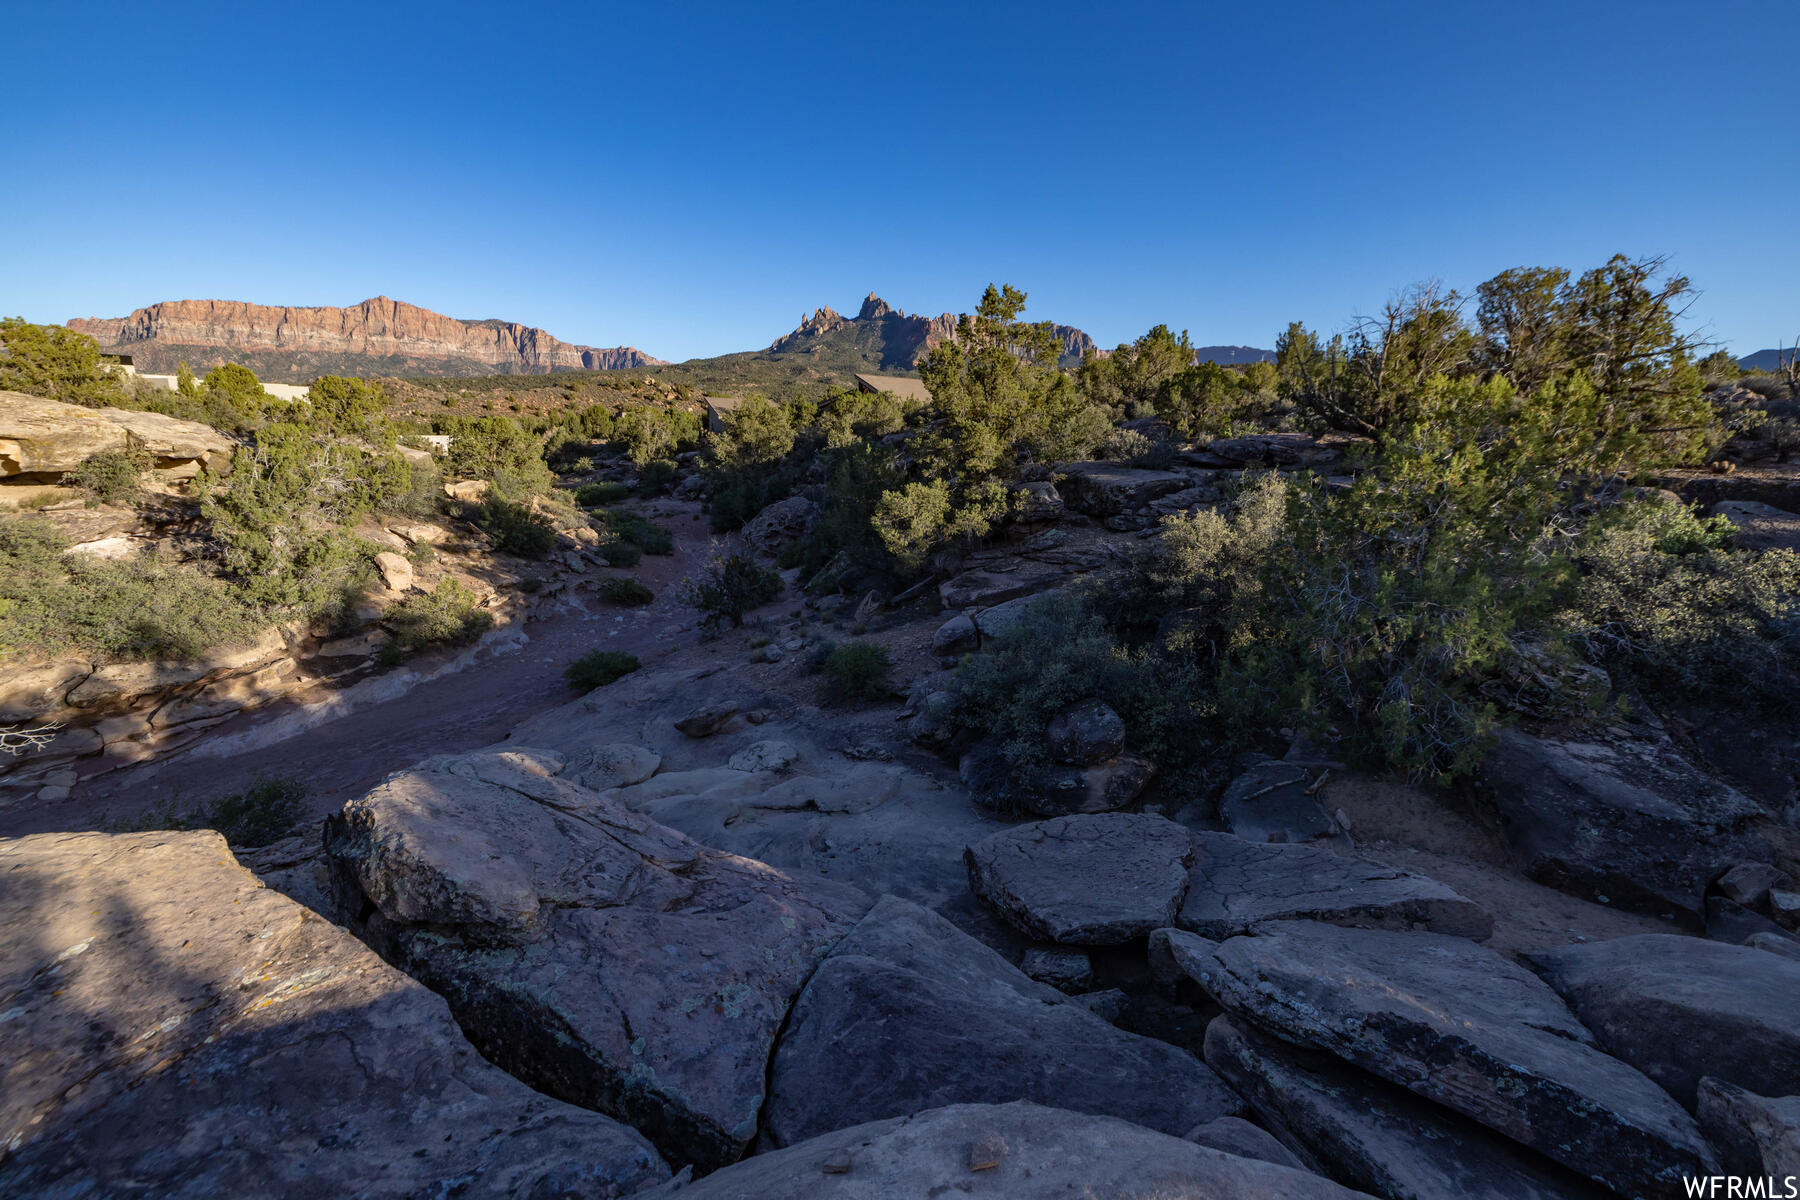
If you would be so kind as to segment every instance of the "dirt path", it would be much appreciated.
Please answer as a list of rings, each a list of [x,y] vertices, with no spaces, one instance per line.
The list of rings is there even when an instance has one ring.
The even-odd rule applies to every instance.
[[[171,801],[179,809],[241,789],[259,774],[297,775],[309,787],[308,816],[322,816],[387,775],[429,755],[473,749],[499,741],[525,718],[574,698],[561,673],[570,661],[595,648],[625,650],[647,663],[691,639],[696,615],[675,598],[680,579],[705,563],[710,542],[707,522],[693,503],[660,502],[643,510],[675,533],[675,554],[645,557],[631,573],[657,593],[653,604],[628,610],[602,601],[591,590],[571,588],[540,603],[518,628],[524,639],[503,634],[473,653],[464,667],[384,698],[381,675],[363,684],[368,691],[351,712],[310,724],[319,715],[281,704],[237,717],[194,746],[171,756],[84,779],[66,801],[49,804],[27,801],[0,812],[0,837],[59,830],[103,829],[137,821]],[[421,661],[411,665],[422,672],[444,664]]]

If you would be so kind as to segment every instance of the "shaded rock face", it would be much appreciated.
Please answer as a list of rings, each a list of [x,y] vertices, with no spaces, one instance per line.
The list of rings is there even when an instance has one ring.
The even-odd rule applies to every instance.
[[[1479,1124],[1352,1068],[1324,1053],[1305,1051],[1263,1035],[1231,1018],[1217,1017],[1206,1027],[1205,1060],[1247,1101],[1258,1119],[1307,1160],[1327,1164],[1327,1173],[1343,1184],[1400,1200],[1438,1200],[1442,1197],[1467,1197],[1471,1200],[1596,1200],[1607,1193]]]
[[[1083,1113],[1113,1116],[1168,1133],[1180,1134],[1200,1122],[1239,1111],[1240,1103],[1201,1062],[1175,1046],[1120,1031],[1050,988],[1027,978],[999,955],[924,908],[885,896],[819,968],[797,1002],[774,1059],[764,1133],[774,1146],[789,1146],[832,1130],[946,1104],[1029,1100]]]
[[[743,526],[739,539],[755,553],[767,557],[773,557],[787,544],[807,535],[818,518],[818,506],[803,496],[792,496],[767,506]]]
[[[1346,1200],[1359,1194],[1298,1170],[1208,1148],[1120,1120],[1091,1116],[1025,1102],[998,1104],[958,1104],[827,1133],[791,1147],[745,1160],[689,1186],[648,1193],[657,1200],[892,1200],[970,1195],[1002,1200],[1044,1200],[1049,1197],[1089,1197],[1108,1200]]]
[[[1592,1046],[1593,1038],[1545,983],[1493,952],[1464,939],[1428,933],[1351,929],[1308,922],[1271,922],[1258,927],[1256,935],[1214,943],[1180,931],[1168,931],[1167,944],[1174,961],[1231,1015],[1259,1024],[1288,1041],[1326,1051],[1498,1131],[1607,1186],[1627,1194],[1657,1194],[1679,1187],[1680,1177],[1714,1173],[1712,1156],[1690,1117],[1650,1079]]]
[[[1502,733],[1483,765],[1483,773],[1521,869],[1539,881],[1590,900],[1652,915],[1670,914],[1692,929],[1704,925],[1706,885],[1737,862],[1768,859],[1768,846],[1747,827],[1761,810],[1734,789],[1696,770],[1667,745],[1645,741],[1628,745],[1549,741],[1512,729]]]
[[[1493,918],[1477,905],[1437,881],[1394,868],[1338,855],[1323,847],[1250,842],[1228,834],[1197,832],[1190,880],[1175,923],[1212,940],[1249,932],[1256,923],[1271,920],[1306,919],[1347,926],[1397,929],[1418,928],[1481,940],[1492,934]]]
[[[1053,758],[1062,763],[1085,766],[1102,762],[1121,753],[1124,747],[1125,727],[1120,715],[1102,702],[1090,700],[1069,707],[1053,717],[1046,730],[1046,744]]]
[[[0,997],[7,1050],[0,1058],[0,1193],[13,1196],[261,1197],[323,1195],[408,1198],[429,1195],[614,1197],[667,1178],[667,1168],[641,1135],[607,1118],[538,1094],[483,1060],[458,1031],[442,999],[382,961],[353,937],[260,883],[234,860],[220,835],[208,833],[46,834],[0,842]]]
[[[554,370],[599,370],[660,365],[661,361],[630,347],[604,349],[564,343],[543,330],[503,321],[463,321],[386,297],[377,297],[347,308],[268,306],[233,301],[191,300],[160,302],[118,319],[72,319],[67,327],[93,337],[106,347],[134,354],[141,368],[173,367],[157,352],[164,347],[208,347],[218,350],[218,361],[232,360],[246,352],[262,352],[259,364],[268,365],[267,353],[408,359],[427,370],[433,365],[490,366],[504,373],[542,373]]]
[[[1702,1079],[1698,1091],[1697,1116],[1703,1130],[1718,1150],[1725,1170],[1732,1174],[1781,1180],[1800,1176],[1800,1096],[1764,1097],[1727,1082],[1710,1078]]]
[[[1269,1132],[1239,1117],[1225,1116],[1200,1125],[1184,1134],[1184,1140],[1239,1156],[1305,1171],[1306,1165]]]
[[[1062,466],[1058,490],[1066,506],[1071,510],[1095,517],[1114,516],[1141,508],[1157,498],[1179,492],[1191,485],[1187,475],[1175,472],[1125,467],[1106,462],[1080,462]]]
[[[49,477],[72,471],[93,454],[139,448],[150,456],[156,469],[203,468],[217,472],[228,471],[236,443],[210,426],[161,414],[74,405],[13,392],[0,392],[0,476]]]
[[[1674,935],[1649,934],[1545,950],[1534,956],[1546,978],[1608,1053],[1638,1068],[1691,1109],[1701,1077],[1709,1075],[1762,1094],[1782,1095],[1800,1085],[1800,962],[1756,949]]]
[[[1153,814],[1110,813],[1056,818],[1015,826],[966,848],[971,888],[1006,921],[1030,937],[1072,945],[1113,945],[1126,943],[1172,923],[1186,889],[1193,849],[1187,829]]]
[[[795,995],[823,957],[868,905],[858,892],[822,881],[802,882],[771,867],[699,845],[609,799],[554,777],[555,756],[521,750],[453,758],[393,777],[331,818],[325,836],[338,906],[385,955],[447,998],[461,1025],[488,1058],[544,1092],[619,1117],[644,1133],[671,1158],[707,1169],[739,1157],[756,1133],[771,1048]]]

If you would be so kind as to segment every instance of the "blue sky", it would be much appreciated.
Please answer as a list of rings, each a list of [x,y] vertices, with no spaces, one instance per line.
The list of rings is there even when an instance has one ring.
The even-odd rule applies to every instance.
[[[1510,265],[1594,266],[1613,253],[1664,254],[1703,291],[1693,317],[1739,354],[1800,336],[1800,101],[1790,66],[1800,27],[1795,0],[1696,3],[1136,4],[890,4],[374,5],[150,5],[42,4],[8,10],[8,101],[0,110],[0,311],[43,321],[121,314],[161,299],[224,298],[275,304],[347,304],[381,293],[458,316],[518,319],[580,344],[630,344],[674,360],[763,346],[821,303],[850,311],[871,288],[908,312],[969,309],[990,279],[1026,288],[1032,316],[1079,325],[1109,346],[1164,321],[1207,343],[1270,345],[1288,319],[1335,329],[1410,282],[1434,277],[1463,290]]]

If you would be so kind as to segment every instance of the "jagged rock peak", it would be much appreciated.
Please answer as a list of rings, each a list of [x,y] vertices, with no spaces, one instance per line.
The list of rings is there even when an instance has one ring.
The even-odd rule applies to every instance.
[[[896,311],[884,300],[871,291],[865,299],[857,316],[856,320],[867,320],[880,318]]]

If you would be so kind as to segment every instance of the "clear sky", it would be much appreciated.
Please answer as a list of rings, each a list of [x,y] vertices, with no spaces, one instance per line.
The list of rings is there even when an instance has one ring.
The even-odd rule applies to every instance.
[[[1203,343],[1268,345],[1291,318],[1334,329],[1410,282],[1434,277],[1463,290],[1510,265],[1594,266],[1613,253],[1664,254],[1702,290],[1695,319],[1740,355],[1800,335],[1800,90],[1793,73],[1800,0],[1471,3],[967,4],[432,4],[67,3],[8,5],[6,103],[0,106],[0,311],[42,321],[117,315],[165,298],[225,298],[273,304],[348,304],[381,293],[461,317],[516,319],[585,345],[630,344],[672,360],[762,347],[819,304],[852,311],[871,288],[908,312],[963,311],[991,279],[1025,287],[1032,316],[1078,325],[1109,346],[1165,321]]]

